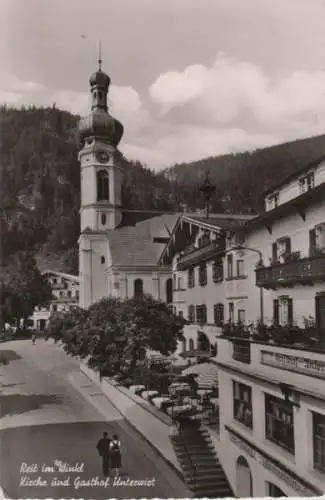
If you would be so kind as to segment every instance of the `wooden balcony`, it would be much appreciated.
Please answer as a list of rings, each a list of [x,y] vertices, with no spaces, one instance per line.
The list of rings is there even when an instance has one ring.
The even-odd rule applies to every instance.
[[[256,269],[256,286],[268,289],[274,289],[287,286],[293,286],[296,284],[313,285],[315,281],[325,281],[325,254],[316,256],[303,258],[295,261],[291,261],[280,264],[275,264],[268,267],[263,267]]]
[[[177,266],[177,270],[180,271],[184,270],[189,267],[193,266],[205,261],[212,259],[222,252],[223,250],[220,246],[220,242],[213,241],[200,247],[195,247],[192,245],[185,250],[183,255],[178,259]]]

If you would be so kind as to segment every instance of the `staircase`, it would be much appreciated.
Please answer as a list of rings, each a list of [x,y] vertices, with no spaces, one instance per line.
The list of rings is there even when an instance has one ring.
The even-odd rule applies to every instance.
[[[193,496],[197,498],[203,497],[212,498],[216,498],[235,497],[216,454],[215,449],[211,440],[208,430],[202,427],[194,428],[189,428],[183,428],[180,432],[170,435],[170,439],[179,462],[182,468],[184,479],[190,490],[193,492]]]

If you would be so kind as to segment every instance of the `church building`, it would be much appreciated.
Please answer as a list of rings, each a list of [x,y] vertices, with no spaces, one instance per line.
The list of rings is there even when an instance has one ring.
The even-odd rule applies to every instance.
[[[130,213],[122,208],[122,195],[123,173],[119,164],[122,156],[118,149],[123,133],[123,125],[109,114],[107,103],[107,98],[111,78],[100,69],[103,61],[99,60],[99,68],[90,78],[91,108],[89,115],[80,120],[79,129],[81,148],[79,155],[81,170],[81,205],[80,209],[81,227],[79,247],[80,307],[87,307],[104,297],[111,296],[121,298],[128,298],[150,293],[154,298],[172,303],[172,284],[170,267],[158,265],[159,258],[173,228],[179,214],[168,214],[141,212],[131,214],[133,219],[130,223]]]

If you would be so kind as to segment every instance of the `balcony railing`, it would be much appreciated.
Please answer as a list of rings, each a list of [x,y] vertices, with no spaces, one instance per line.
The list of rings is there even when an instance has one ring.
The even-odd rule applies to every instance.
[[[199,247],[190,246],[188,249],[185,249],[184,254],[178,259],[177,266],[177,270],[181,271],[187,268],[212,258],[223,250],[220,246],[220,242],[213,241],[203,246]]]
[[[237,340],[234,340],[233,343],[233,356],[232,356],[234,360],[239,361],[243,363],[250,364],[251,360],[251,346],[250,342]]]
[[[261,267],[256,270],[256,286],[267,288],[275,288],[286,285],[299,284],[308,284],[312,285],[317,280],[325,281],[325,254],[311,257],[308,257],[294,261],[286,262],[282,264],[274,264],[268,267]]]

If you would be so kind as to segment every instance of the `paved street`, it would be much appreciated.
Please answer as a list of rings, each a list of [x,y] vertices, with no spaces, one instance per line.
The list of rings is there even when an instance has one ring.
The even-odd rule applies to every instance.
[[[136,432],[128,426],[125,421],[105,398],[105,416],[82,395],[82,381],[78,391],[69,380],[77,380],[80,375],[79,364],[65,355],[59,347],[39,339],[36,345],[32,345],[30,341],[20,341],[2,344],[0,349],[10,351],[12,359],[9,365],[0,368],[0,483],[6,495],[13,499],[24,498],[99,498],[187,497],[187,490],[176,474]],[[119,435],[123,446],[123,467],[121,480],[148,480],[147,485],[137,486],[116,485],[99,483],[104,480],[101,471],[101,464],[95,447],[104,430],[111,435],[115,432]],[[68,467],[75,467],[74,471],[59,472],[59,465],[56,461],[62,461]],[[97,392],[97,398],[103,398]]]

